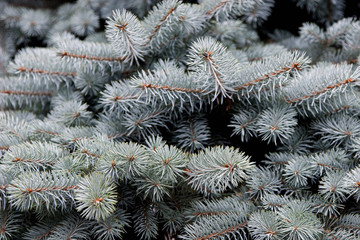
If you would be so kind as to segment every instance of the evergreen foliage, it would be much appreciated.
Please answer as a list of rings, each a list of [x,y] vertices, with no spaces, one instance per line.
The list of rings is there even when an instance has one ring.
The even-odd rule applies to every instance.
[[[201,0],[193,2],[177,0],[78,0],[62,3],[53,8],[31,8],[3,0],[0,4],[0,239],[65,239],[186,239],[321,240],[360,239],[360,95],[359,90],[360,20],[344,17],[345,0],[292,0],[293,4],[308,11],[317,22],[304,22],[296,35],[277,29],[265,36],[261,28],[270,16],[275,5],[275,0]]]

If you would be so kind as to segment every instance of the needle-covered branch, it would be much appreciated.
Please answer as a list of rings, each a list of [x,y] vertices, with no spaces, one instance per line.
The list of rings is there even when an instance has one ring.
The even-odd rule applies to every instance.
[[[115,210],[116,198],[115,185],[104,175],[100,173],[95,173],[91,175],[81,179],[78,186],[74,191],[76,200],[78,204],[76,209],[80,212],[83,217],[87,219],[104,220],[112,214]]]
[[[238,149],[227,147],[226,148],[218,146],[213,148],[208,148],[192,156],[189,164],[186,170],[186,174],[188,177],[188,184],[195,190],[206,195],[211,194],[221,193],[229,189],[232,189],[236,187],[247,178],[248,174],[247,173],[252,167],[248,156],[238,150]]]
[[[7,188],[8,196],[10,202],[17,210],[26,211],[31,209],[36,210],[41,210],[54,211],[58,209],[65,209],[66,205],[73,203],[73,191],[78,188],[78,177],[70,174],[53,172],[45,172],[29,171],[15,178]]]
[[[145,31],[142,25],[136,16],[130,12],[125,10],[122,11],[118,10],[114,10],[112,18],[107,19],[106,35],[108,39],[113,46],[114,50],[121,56],[123,57],[132,64],[134,60],[138,65],[140,60],[144,60],[144,55],[146,54],[146,50],[145,46],[146,42],[146,36]]]
[[[200,38],[193,43],[190,49],[188,64],[189,68],[192,72],[192,77],[198,85],[203,91],[212,95],[212,102],[219,98],[220,98],[222,103],[224,98],[230,98],[233,90],[232,86],[234,85],[237,80],[237,73],[240,69],[240,65],[230,52],[219,42],[209,37]]]

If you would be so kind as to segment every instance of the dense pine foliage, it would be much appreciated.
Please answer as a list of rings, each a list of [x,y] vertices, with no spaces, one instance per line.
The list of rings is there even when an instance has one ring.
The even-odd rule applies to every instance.
[[[169,0],[131,0],[23,1],[0,1],[0,239],[64,240],[69,239],[184,239],[325,240],[360,240],[360,65],[360,21],[348,15],[350,4],[343,0],[291,0],[288,5],[307,13],[310,21],[302,22],[296,30],[290,21],[286,30],[269,25],[269,20],[279,13],[279,2],[274,0],[207,0],[191,1]]]

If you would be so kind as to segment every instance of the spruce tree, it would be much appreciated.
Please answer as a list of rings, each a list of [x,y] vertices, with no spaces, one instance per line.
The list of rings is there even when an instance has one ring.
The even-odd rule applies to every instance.
[[[337,240],[360,239],[360,94],[359,90],[360,20],[344,16],[345,0],[294,0],[290,3],[308,12],[314,21],[302,23],[296,34],[280,29],[266,33],[262,27],[271,14],[276,0],[202,0],[196,1],[166,0],[111,0],[43,1],[31,1],[30,5],[16,1],[0,1],[0,239],[31,239],[35,240],[96,239],[108,240],[125,239],[198,239],[311,240],[316,239]]]

